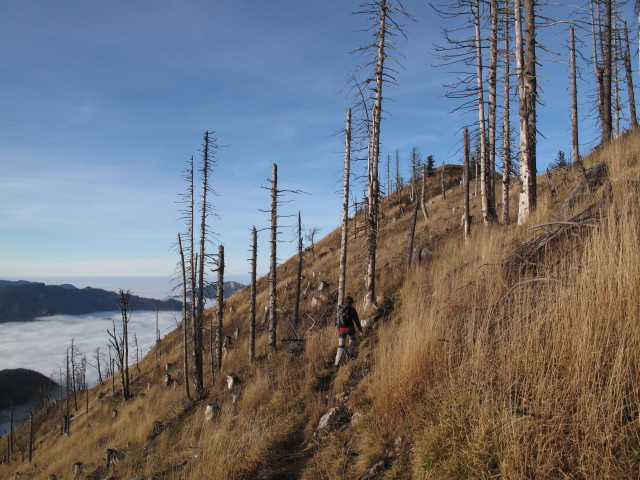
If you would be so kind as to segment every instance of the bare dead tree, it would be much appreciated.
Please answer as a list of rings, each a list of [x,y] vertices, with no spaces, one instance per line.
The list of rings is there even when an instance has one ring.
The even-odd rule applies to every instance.
[[[614,137],[619,137],[620,133],[620,128],[621,104],[619,82],[619,64],[618,59],[622,57],[621,53],[621,43],[619,33],[616,29],[613,35],[612,56],[612,105],[613,118],[612,120]]]
[[[387,178],[386,187],[386,196],[390,196],[392,192],[391,179],[391,159],[390,154],[387,154],[386,171],[386,180]]]
[[[571,113],[572,135],[572,152],[571,163],[577,165],[580,160],[579,151],[579,140],[578,117],[577,84],[577,75],[574,26],[570,26],[570,77],[571,99]]]
[[[487,225],[493,221],[490,200],[489,190],[490,186],[489,182],[490,168],[487,150],[485,108],[484,93],[483,70],[482,38],[481,31],[481,4],[480,0],[474,0],[472,7],[475,32],[476,79],[477,91],[478,119],[480,142],[480,174],[481,204],[484,224]]]
[[[187,291],[188,287],[187,276],[187,267],[185,261],[184,251],[180,234],[178,234],[178,243],[180,258],[182,280],[181,284],[182,288],[182,339],[183,347],[182,351],[183,355],[183,367],[185,394],[187,401],[191,401],[189,382],[189,364],[188,359],[189,355],[188,350],[189,326],[187,310]]]
[[[407,268],[411,268],[412,263],[413,259],[413,249],[417,219],[419,203],[417,196],[414,199],[414,207],[410,227],[408,236],[406,256],[405,259]]]
[[[518,214],[518,224],[521,225],[525,223],[531,212],[535,210],[537,201],[536,169],[536,150],[537,138],[536,115],[537,89],[536,63],[535,12],[535,0],[524,0],[525,32],[523,37],[522,23],[521,0],[514,0],[516,47],[516,58],[518,81],[520,128],[520,163],[521,185]]]
[[[271,226],[270,243],[271,251],[270,255],[269,298],[269,316],[268,339],[268,347],[270,356],[274,354],[276,350],[277,324],[277,314],[276,310],[277,302],[277,293],[276,289],[277,283],[277,250],[278,216],[277,212],[278,202],[277,173],[277,165],[274,163],[272,167],[271,192]]]
[[[137,339],[137,335],[134,331],[134,343],[135,357],[136,369],[138,373],[139,376],[141,372],[139,364],[140,358],[141,357],[140,352],[139,345]]]
[[[395,18],[400,15],[410,18],[400,1],[393,2],[385,0],[372,0],[362,5],[360,13],[373,20],[371,29],[373,30],[374,42],[358,49],[358,53],[372,53],[374,58],[366,67],[372,66],[374,70],[373,74],[357,84],[360,91],[367,89],[370,93],[369,99],[373,104],[372,108],[370,136],[368,162],[368,191],[367,240],[367,266],[365,280],[365,304],[370,305],[377,309],[376,286],[376,260],[380,189],[378,171],[380,152],[380,138],[382,113],[383,87],[385,83],[395,82],[394,71],[385,62],[389,57],[390,41],[399,33],[403,35],[402,27]]]
[[[318,227],[313,227],[309,229],[305,235],[305,238],[309,244],[309,246],[311,250],[313,260],[315,260],[315,239],[316,235],[321,231]]]
[[[344,163],[343,186],[342,221],[340,255],[340,266],[338,288],[338,305],[342,305],[344,301],[346,285],[347,253],[348,246],[349,200],[350,169],[351,159],[351,109],[347,109],[345,132],[345,158]]]
[[[510,36],[509,26],[510,22],[509,10],[505,8],[504,33],[504,87],[503,110],[502,149],[503,166],[502,179],[502,221],[505,225],[510,223],[510,198],[509,194],[511,178],[511,167],[512,163],[511,154],[511,137],[510,108],[511,86],[510,81],[511,71],[510,73],[511,61]],[[468,143],[468,132],[466,132],[467,136],[467,145]]]
[[[400,176],[399,156],[399,152],[396,148],[395,155],[395,193],[399,192],[403,185],[403,181],[401,175]]]
[[[422,163],[422,178],[420,202],[421,209],[426,223],[428,220],[428,214],[426,206],[426,202],[427,176],[426,165]]]
[[[295,290],[294,307],[292,325],[294,335],[297,339],[297,329],[299,322],[299,317],[301,293],[302,274],[303,266],[303,252],[302,229],[301,214],[299,210],[298,214],[297,235],[298,252],[297,257],[296,285]]]
[[[269,304],[268,313],[269,317],[268,336],[268,355],[271,356],[277,351],[277,281],[277,256],[278,228],[283,226],[279,224],[279,219],[285,217],[278,213],[278,206],[284,202],[279,198],[288,193],[303,193],[299,190],[287,190],[278,188],[278,179],[277,166],[274,162],[272,166],[272,177],[270,181],[271,185],[268,189],[270,190],[271,206],[269,211],[270,215],[270,262],[269,285]]]
[[[442,163],[441,174],[441,191],[442,199],[446,201],[446,192],[445,171],[445,166],[444,159]]]
[[[487,147],[488,151],[487,168],[488,172],[487,179],[487,190],[489,214],[490,220],[495,220],[497,216],[496,208],[495,179],[496,151],[497,111],[497,79],[498,57],[498,19],[499,13],[498,0],[489,0],[490,14],[490,43],[488,89],[489,96],[488,113],[488,143]]]
[[[624,61],[628,94],[628,98],[630,113],[630,117],[629,119],[631,127],[634,128],[638,125],[636,110],[633,78],[631,60],[630,48],[629,33],[626,20],[624,22]]]
[[[33,442],[34,438],[33,427],[33,412],[30,412],[29,418],[29,422],[28,445],[28,461],[30,465],[32,463],[33,455]]]
[[[216,194],[212,187],[212,172],[216,163],[215,154],[219,146],[213,132],[205,131],[202,147],[202,159],[199,170],[201,185],[199,192],[201,198],[198,211],[200,222],[198,229],[198,235],[199,239],[196,247],[195,231],[196,207],[195,199],[196,193],[196,183],[193,155],[185,172],[185,179],[187,183],[187,192],[181,195],[181,203],[186,204],[181,214],[186,223],[188,244],[182,246],[182,254],[185,258],[180,265],[184,264],[185,275],[180,275],[183,285],[183,289],[190,293],[190,315],[184,315],[190,317],[191,321],[184,324],[185,332],[189,332],[191,337],[193,393],[197,399],[204,398],[204,368],[203,364],[204,348],[204,317],[205,297],[208,291],[205,281],[205,271],[215,257],[209,252],[212,239],[215,235],[211,230],[209,223],[211,218],[217,216],[210,199]]]
[[[477,122],[477,150],[474,159],[475,170],[481,170],[475,174],[476,194],[480,183],[481,207],[483,222],[487,226],[496,219],[495,202],[495,182],[492,177],[495,166],[495,138],[497,87],[496,73],[497,65],[497,33],[493,36],[497,23],[497,5],[492,3],[489,16],[485,10],[486,2],[479,0],[459,0],[452,2],[442,2],[438,5],[432,5],[437,14],[445,19],[458,19],[462,16],[465,20],[457,29],[442,29],[444,44],[436,46],[435,51],[443,66],[450,68],[456,66],[454,81],[444,85],[447,91],[446,97],[459,101],[454,111],[462,110],[471,113],[475,111]],[[484,52],[486,48],[486,39],[483,33],[483,21],[488,15],[493,29],[489,46],[489,126],[486,113]]]
[[[208,219],[213,213],[213,206],[209,203],[208,196],[215,194],[211,186],[210,178],[215,161],[215,151],[218,147],[217,141],[209,131],[205,131],[204,136],[202,163],[200,172],[202,177],[202,198],[200,209],[201,218],[200,223],[200,234],[197,278],[197,308],[194,320],[194,338],[195,360],[194,364],[195,378],[195,393],[198,398],[202,398],[204,394],[202,354],[204,349],[203,344],[204,304],[205,291],[204,276],[205,265],[208,258],[207,248],[211,234],[208,224]]]
[[[413,147],[411,153],[410,157],[411,167],[411,181],[410,200],[415,201],[417,197],[417,171],[419,160],[419,152],[418,147]]]
[[[221,371],[223,338],[223,322],[224,300],[224,271],[225,267],[224,254],[224,246],[219,244],[217,273],[218,273],[216,294],[217,312],[216,354],[216,373],[219,377]]]
[[[71,382],[74,404],[74,408],[76,412],[78,410],[77,397],[78,388],[76,375],[77,371],[76,358],[77,354],[78,354],[75,348],[75,339],[72,337],[71,342],[70,364]]]
[[[69,396],[70,392],[69,388],[70,384],[70,369],[69,350],[67,347],[66,354],[66,366],[65,387],[66,387],[65,404],[66,410],[65,408],[64,429],[63,427],[64,434],[68,434],[70,426],[70,400]]]
[[[11,460],[11,456],[14,454],[13,447],[15,440],[14,436],[13,419],[14,412],[13,407],[13,399],[10,399],[9,412],[9,422],[10,424],[8,440],[8,453],[9,463]]]
[[[255,332],[256,310],[256,277],[257,255],[257,231],[255,226],[253,226],[252,231],[251,279],[250,294],[249,334],[249,363],[253,363],[255,359]]]
[[[612,80],[613,58],[612,9],[612,0],[591,0],[590,5],[592,42],[593,40],[593,61],[596,80],[598,99],[598,110],[600,122],[602,143],[607,144],[611,140],[613,132],[612,115]]]
[[[100,385],[104,384],[102,373],[101,364],[101,358],[102,354],[100,353],[100,349],[99,347],[95,350],[93,358],[95,360],[96,364],[97,365],[91,365],[96,369],[98,376],[98,381]]]
[[[468,130],[466,127],[463,132],[464,168],[463,174],[464,186],[464,203],[463,224],[463,228],[465,241],[468,241],[471,235],[470,203],[469,199],[470,195],[470,179],[469,156],[470,158],[469,145]]]
[[[106,330],[110,338],[109,342],[116,352],[118,366],[121,376],[121,387],[124,400],[130,399],[129,380],[129,371],[128,358],[129,354],[128,339],[128,325],[130,318],[130,307],[129,303],[130,297],[130,291],[126,291],[120,290],[118,296],[118,307],[121,313],[121,328],[119,334],[116,329],[115,320],[113,320],[113,331]]]

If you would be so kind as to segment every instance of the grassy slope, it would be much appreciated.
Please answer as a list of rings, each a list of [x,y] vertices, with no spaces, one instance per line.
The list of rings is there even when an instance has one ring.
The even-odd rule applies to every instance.
[[[627,179],[640,175],[640,143],[634,133],[586,159],[587,168],[597,161],[607,162],[613,201],[601,210],[604,216],[567,226],[532,256],[524,258],[535,237],[540,240],[559,224],[535,227],[550,222],[579,177],[573,170],[553,177],[554,196],[541,176],[539,207],[527,227],[506,226],[485,228],[475,224],[471,241],[465,246],[459,230],[461,188],[454,185],[444,202],[438,195],[428,202],[429,222],[419,217],[417,246],[430,250],[431,260],[409,271],[403,266],[410,213],[406,194],[385,199],[380,227],[379,280],[383,318],[370,329],[355,359],[335,371],[331,366],[336,343],[332,325],[337,281],[339,229],[329,234],[315,245],[315,258],[307,251],[303,287],[312,284],[302,305],[303,320],[298,332],[305,340],[304,345],[285,341],[274,358],[266,359],[266,327],[260,324],[257,342],[258,361],[247,365],[248,288],[228,300],[224,334],[240,329],[240,336],[223,360],[223,375],[233,372],[243,380],[235,405],[221,378],[212,386],[208,373],[209,398],[194,406],[184,400],[180,371],[180,328],[165,337],[160,348],[143,358],[134,385],[136,397],[125,404],[106,385],[90,391],[90,413],[77,415],[68,437],[59,437],[60,412],[54,407],[37,417],[36,450],[33,466],[19,461],[0,467],[0,479],[19,471],[41,479],[52,473],[68,479],[73,462],[83,461],[85,475],[102,465],[106,447],[128,453],[111,473],[118,478],[145,477],[198,479],[227,478],[303,478],[307,479],[368,478],[637,478],[640,467],[638,342],[640,331],[637,293],[640,281],[638,192]],[[289,321],[295,282],[295,259],[290,259],[279,269],[279,339],[292,337]],[[351,232],[348,293],[361,300],[365,261],[363,235]],[[345,421],[327,435],[314,433],[321,415],[336,406],[347,420],[358,411],[360,420]],[[578,212],[609,193],[605,185],[580,200],[571,213]],[[205,403],[218,403],[221,415],[210,424],[203,421]],[[258,312],[267,305],[267,281],[259,280]],[[179,384],[174,388],[163,387],[166,363]],[[439,192],[438,176],[429,179],[429,192]],[[22,427],[17,436],[22,449],[26,444],[26,429]],[[480,218],[478,197],[472,201],[475,217]],[[326,291],[315,290],[322,279],[330,284]]]

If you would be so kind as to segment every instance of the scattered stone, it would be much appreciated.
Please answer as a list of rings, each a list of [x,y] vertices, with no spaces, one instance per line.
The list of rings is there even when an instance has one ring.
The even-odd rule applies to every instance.
[[[215,404],[211,403],[206,406],[205,411],[205,420],[208,422],[212,422],[218,415],[220,411],[220,407]]]
[[[384,461],[380,461],[375,464],[361,477],[360,476],[360,480],[372,480],[376,478],[384,469]]]
[[[323,435],[337,428],[343,424],[349,421],[349,417],[347,413],[343,411],[336,407],[333,407],[326,412],[321,418],[320,420],[314,436]]]
[[[234,390],[233,389],[238,387],[240,383],[241,383],[239,378],[237,376],[233,374],[229,374],[228,376],[227,374],[227,386],[230,391]]]
[[[325,290],[328,286],[328,284],[326,281],[322,280],[319,284],[317,288],[317,291],[321,292]]]
[[[362,420],[363,417],[364,419],[365,414],[361,412],[356,412],[352,415],[351,419],[351,423],[355,424]]]
[[[73,480],[77,480],[78,476],[82,473],[83,466],[83,462],[75,462],[72,467],[73,475]]]
[[[346,393],[348,392],[341,392],[335,395],[335,397],[336,401],[339,402],[343,403],[347,401],[349,397],[350,396]]]
[[[114,449],[107,449],[105,459],[107,468],[112,465],[115,465],[125,457],[125,453],[124,452],[120,452]]]

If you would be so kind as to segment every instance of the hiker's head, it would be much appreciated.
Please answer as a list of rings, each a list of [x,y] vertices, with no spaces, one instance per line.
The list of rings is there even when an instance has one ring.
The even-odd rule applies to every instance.
[[[348,305],[352,305],[354,304],[354,300],[351,296],[347,296],[345,299],[345,304]]]

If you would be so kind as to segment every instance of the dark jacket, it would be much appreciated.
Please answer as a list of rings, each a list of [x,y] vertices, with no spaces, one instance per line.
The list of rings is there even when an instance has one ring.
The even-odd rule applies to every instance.
[[[352,324],[350,328],[354,328],[353,327],[353,323],[361,333],[364,333],[360,323],[359,316],[356,310],[353,306],[349,305],[343,305],[346,307],[349,320],[351,320]]]

